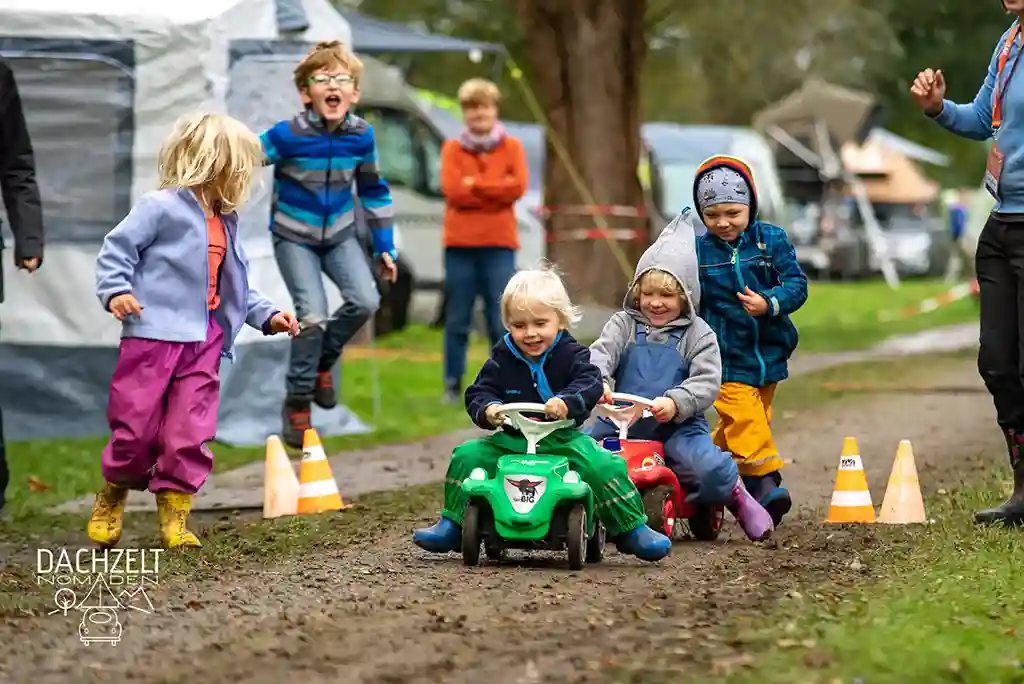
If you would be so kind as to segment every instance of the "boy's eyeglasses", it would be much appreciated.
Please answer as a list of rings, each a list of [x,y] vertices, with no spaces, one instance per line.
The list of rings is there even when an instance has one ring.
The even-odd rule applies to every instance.
[[[353,76],[346,74],[326,75],[320,74],[309,78],[310,84],[321,85],[327,85],[333,81],[335,83],[340,86],[348,85],[354,83],[354,79]]]

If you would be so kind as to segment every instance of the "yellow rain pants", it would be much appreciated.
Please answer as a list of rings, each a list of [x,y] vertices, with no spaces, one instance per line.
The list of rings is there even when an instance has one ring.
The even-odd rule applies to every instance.
[[[719,418],[712,436],[714,444],[724,451],[730,452],[736,462],[741,476],[762,476],[782,469],[783,463],[771,433],[772,410],[771,406],[776,387],[776,382],[760,388],[740,383],[727,382],[722,384],[719,396],[714,405]]]

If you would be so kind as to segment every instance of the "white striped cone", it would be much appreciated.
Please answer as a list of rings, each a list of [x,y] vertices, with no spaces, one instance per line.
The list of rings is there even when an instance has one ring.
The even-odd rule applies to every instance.
[[[875,523],[875,512],[856,439],[852,437],[845,437],[844,443],[826,523]]]
[[[313,514],[327,511],[342,510],[345,506],[332,473],[322,445],[314,428],[305,430],[303,444],[303,456],[300,466],[298,503],[297,510],[299,514]]]

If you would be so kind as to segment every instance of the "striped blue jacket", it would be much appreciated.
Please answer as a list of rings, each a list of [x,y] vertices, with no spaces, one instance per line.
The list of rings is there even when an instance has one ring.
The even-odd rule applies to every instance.
[[[375,139],[372,126],[366,121],[350,113],[335,131],[329,132],[321,121],[310,109],[289,120],[281,121],[260,135],[268,163],[274,165],[274,195],[270,230],[285,239],[311,245],[335,245],[354,234],[355,225],[353,184],[364,209],[375,256],[385,253],[396,256],[393,232],[394,215],[389,185],[379,174]]]

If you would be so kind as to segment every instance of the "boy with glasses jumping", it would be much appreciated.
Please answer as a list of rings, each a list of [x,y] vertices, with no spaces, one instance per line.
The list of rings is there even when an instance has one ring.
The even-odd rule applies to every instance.
[[[337,405],[337,394],[331,374],[344,346],[380,307],[380,297],[373,274],[356,232],[353,183],[358,194],[372,238],[373,256],[385,280],[394,283],[396,276],[392,202],[389,186],[379,173],[375,135],[369,123],[349,112],[358,99],[363,63],[338,41],[318,43],[294,70],[294,81],[306,109],[295,117],[278,123],[260,135],[268,163],[274,165],[274,197],[270,223],[276,261],[293,301],[301,332],[292,342],[283,417],[283,437],[286,444],[301,449],[304,431],[310,427],[310,403],[329,409]],[[338,311],[329,313],[322,272],[339,288],[344,302]]]

